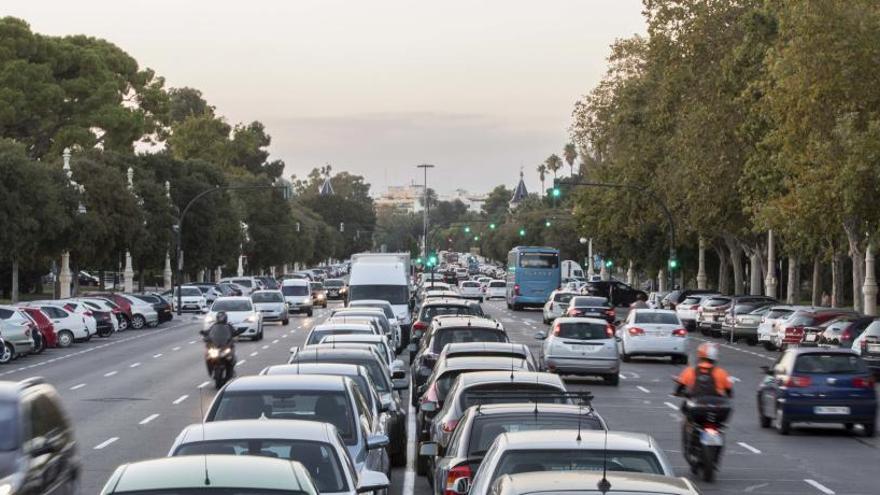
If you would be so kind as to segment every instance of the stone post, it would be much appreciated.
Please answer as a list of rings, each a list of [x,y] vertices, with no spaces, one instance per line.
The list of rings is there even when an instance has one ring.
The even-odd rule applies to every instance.
[[[761,278],[761,271],[759,254],[757,252],[753,252],[750,256],[750,286],[749,291],[750,295],[762,295]]]
[[[765,280],[765,295],[772,298],[776,298],[777,280],[775,274],[775,263],[776,265],[775,252],[772,230],[768,231],[768,245],[767,268],[767,274]]]
[[[668,289],[666,288],[667,282],[666,277],[663,269],[658,270],[658,288],[659,292],[664,292]]]
[[[589,261],[587,269],[587,277],[590,281],[595,274],[593,266],[593,254],[592,239],[589,239],[588,244],[588,257]]]
[[[71,283],[72,279],[70,267],[70,252],[63,252],[61,259],[61,267],[59,277],[59,298],[64,299],[71,297]]]
[[[125,256],[125,266],[123,274],[124,280],[124,290],[127,294],[133,292],[133,281],[134,275],[131,256],[129,251],[126,251]]]
[[[798,262],[796,258],[791,255],[788,259],[788,277],[786,297],[786,302],[789,304],[797,304],[798,295],[799,293],[797,283],[797,278]]]
[[[627,280],[627,284],[631,286],[635,286],[635,276],[633,262],[634,261],[630,260],[628,262],[628,268],[626,274]]]
[[[244,274],[243,260],[243,256],[239,256],[238,258],[237,275],[238,277],[242,277]]]
[[[610,275],[603,261],[602,265],[601,266],[599,275],[600,275],[601,280],[606,281],[610,279]]]
[[[866,315],[873,316],[877,316],[877,301],[878,287],[875,272],[875,258],[872,245],[868,244],[865,255],[865,275],[863,287],[864,307],[864,311]]]
[[[705,241],[701,236],[699,240],[698,263],[698,272],[696,277],[697,285],[697,289],[707,289],[707,279],[705,263]]]
[[[165,264],[163,272],[163,287],[166,291],[172,289],[172,275],[170,253],[166,252],[165,260]]]

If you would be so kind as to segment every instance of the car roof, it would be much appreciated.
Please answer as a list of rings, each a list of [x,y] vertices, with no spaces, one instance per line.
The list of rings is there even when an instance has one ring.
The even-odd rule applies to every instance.
[[[325,375],[310,375],[306,376],[294,375],[252,375],[234,379],[224,388],[225,392],[276,390],[344,390],[344,378],[339,376]]]
[[[510,370],[515,368],[518,370],[527,369],[528,365],[527,361],[522,358],[514,358],[502,356],[489,356],[478,356],[450,357],[443,360],[443,365],[438,367],[444,370],[477,369],[496,370]],[[507,375],[509,379],[509,371]]]
[[[227,301],[241,301],[252,302],[250,296],[222,296],[216,298],[214,302]]]
[[[436,319],[432,323],[438,331],[449,328],[465,328],[470,327],[496,329],[503,331],[499,322],[475,315],[447,315],[444,318]]]
[[[362,375],[367,375],[368,373],[364,367],[360,365],[347,363],[325,362],[311,362],[307,363],[302,363],[273,365],[266,368],[261,373],[265,375],[295,375],[299,374],[308,375],[318,374],[351,376]],[[274,371],[274,373],[269,373],[269,371]]]
[[[363,299],[359,300],[350,302],[348,308],[365,307],[370,307],[365,305],[376,304],[380,304],[384,306],[391,306],[390,302],[386,300],[372,299]]]
[[[608,303],[608,298],[600,296],[576,295],[570,300],[570,305],[585,304],[604,304]]]
[[[462,374],[458,378],[463,386],[497,383],[505,383],[549,385],[564,389],[564,385],[559,376],[554,374],[543,372],[517,371],[513,373],[509,371],[482,371]]]
[[[314,441],[329,442],[335,434],[335,427],[328,423],[303,420],[287,419],[264,419],[230,420],[192,424],[184,428],[180,435],[181,443],[189,443],[203,441],[237,439],[294,439]]]
[[[602,450],[606,448],[607,439],[607,450],[649,451],[653,451],[659,447],[652,437],[644,433],[616,431],[590,430],[584,430],[580,431],[564,429],[565,430],[542,430],[507,432],[500,435],[497,441],[500,448],[513,450],[522,449],[528,450],[551,449],[569,449],[574,450],[591,449]]]
[[[532,402],[522,402],[520,403],[481,404],[472,406],[468,409],[481,416],[489,415],[522,414],[534,414],[537,409],[539,415],[552,414],[591,415],[596,415],[595,411],[592,406],[573,404],[563,404]]]
[[[254,294],[263,293],[279,293],[280,295],[281,291],[278,289],[259,289],[252,292],[251,295],[252,297]]]
[[[475,303],[473,303],[464,299],[456,298],[440,298],[436,299],[431,299],[423,303],[422,307],[435,306],[469,306]]]
[[[662,313],[674,315],[677,315],[676,311],[670,309],[648,308],[635,308],[631,310],[631,312],[642,313]]]
[[[282,281],[282,286],[302,286],[307,285],[311,282],[306,279],[295,278],[293,279],[286,279]]]
[[[518,352],[524,354],[527,348],[524,344],[508,342],[468,342],[464,343],[454,343],[446,344],[443,350],[448,358],[454,357],[456,353],[469,353],[484,352],[488,355],[492,355],[493,352],[503,353]]]
[[[370,333],[372,334],[342,334],[332,335],[325,337],[322,343],[380,343],[385,342],[385,338],[386,337]]]
[[[362,331],[372,333],[373,328],[370,324],[354,323],[348,323],[344,322],[326,322],[322,324],[314,326],[311,331],[312,332],[327,330],[345,330]]]
[[[609,325],[608,321],[603,318],[595,317],[559,317],[554,320],[554,325],[557,323],[561,324],[570,323],[579,323],[586,322],[599,324],[604,325]]]
[[[626,493],[680,495],[698,493],[690,482],[683,478],[677,478],[657,474],[613,471],[605,473],[605,478],[610,484],[610,489],[603,492],[598,489],[598,485],[604,474],[598,471],[554,471],[550,477],[547,472],[527,472],[503,476],[498,480],[500,493],[507,495],[518,494],[559,493],[569,492],[574,493]]]
[[[376,354],[375,349],[365,347],[363,348],[334,348],[329,346],[325,347],[320,347],[324,344],[316,344],[318,345],[307,346],[300,349],[294,357],[299,360],[300,356],[307,355],[315,355],[308,358],[314,362],[320,362],[321,357],[350,358],[363,358],[367,357],[371,359],[380,359]]]
[[[858,355],[852,348],[835,348],[813,347],[796,347],[794,348],[789,348],[786,352],[798,355],[811,354],[829,354],[852,355]]]
[[[268,490],[288,490],[309,491],[298,477],[295,461],[256,456],[219,455],[169,457],[126,464],[120,467],[121,473],[113,488],[113,492],[147,491],[180,488],[204,488],[207,470],[212,487],[243,487]]]

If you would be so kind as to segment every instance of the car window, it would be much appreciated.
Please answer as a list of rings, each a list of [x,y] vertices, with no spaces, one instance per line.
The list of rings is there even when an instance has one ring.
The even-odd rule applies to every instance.
[[[251,298],[254,303],[264,303],[283,302],[284,300],[282,294],[277,292],[257,292],[253,294]]]
[[[476,309],[472,309],[477,305],[450,305],[446,306],[442,305],[431,305],[423,307],[420,320],[426,322],[431,320],[434,316],[443,315],[477,315]]]
[[[330,444],[301,440],[273,439],[228,439],[187,443],[179,446],[173,456],[214,454],[229,455],[254,455],[299,461],[312,476],[320,493],[349,491],[343,468],[334,448]]]
[[[554,295],[554,300],[555,302],[564,303],[569,303],[574,296],[573,294],[569,293],[558,293]]]
[[[457,343],[484,342],[509,342],[506,334],[497,330],[480,328],[451,328],[445,329],[441,328],[435,331],[432,341],[432,351],[438,354],[446,344]]]
[[[252,311],[252,303],[248,300],[216,300],[212,306],[212,311],[217,312],[221,311],[230,312],[235,312]]]
[[[329,328],[327,329],[315,329],[310,334],[306,345],[312,345],[320,343],[324,338],[331,335],[352,334],[371,334],[374,332],[357,329],[351,329]]]
[[[253,284],[251,280],[247,279],[236,279],[232,282],[249,288],[253,287]]]
[[[336,288],[343,287],[344,285],[343,281],[339,280],[327,280],[324,282],[324,286],[328,288]]]
[[[795,362],[794,373],[813,374],[856,374],[867,373],[867,369],[862,361],[858,356],[847,354],[827,354],[811,353],[798,356]]]
[[[285,285],[281,288],[283,296],[305,296],[309,294],[308,286],[303,285]]]
[[[816,320],[813,315],[803,314],[794,314],[785,322],[789,325],[798,326],[809,326],[814,324]]]
[[[579,340],[593,340],[608,339],[613,337],[613,329],[606,324],[586,322],[563,322],[554,328],[554,335],[561,338]]]
[[[523,268],[534,268],[553,269],[559,267],[559,256],[555,253],[521,253],[519,259],[519,266]]]
[[[673,313],[661,312],[646,312],[638,311],[635,315],[634,324],[663,324],[676,325],[680,324],[677,315]]]
[[[506,283],[504,282],[490,282],[489,286],[493,288],[502,288],[506,287]]]
[[[574,430],[580,428],[587,430],[602,430],[602,425],[597,418],[584,415],[559,415],[553,416],[528,414],[516,414],[512,415],[501,415],[479,416],[475,418],[471,429],[468,446],[468,456],[483,456],[499,434],[524,431],[569,429]]]
[[[323,284],[320,282],[312,282],[311,285],[312,290],[314,291],[323,290],[324,288]]]
[[[349,297],[351,300],[366,299],[378,299],[387,301],[393,305],[401,305],[408,304],[408,285],[355,285],[349,287]]]
[[[0,437],[0,451],[8,451],[17,449],[19,428],[18,423],[18,403],[10,401],[2,401],[0,404],[0,431],[4,432]]]
[[[354,398],[354,402],[359,414],[363,416],[366,420],[369,425],[371,425],[373,421],[372,411],[369,406],[367,402],[363,396],[360,389],[354,387],[352,391]]]
[[[692,305],[699,304],[702,298],[694,296],[690,296],[686,298],[680,303],[683,305]]]
[[[197,288],[181,288],[180,293],[185,297],[198,297],[202,296],[202,292]]]
[[[526,472],[549,471],[602,471],[604,465],[608,471],[617,472],[636,472],[656,474],[663,474],[662,466],[654,453],[641,451],[591,450],[530,450],[508,451],[502,455],[492,476],[492,480],[507,474],[514,474]]]
[[[608,307],[608,303],[606,298],[602,297],[573,297],[570,302],[570,306],[577,308],[592,307]]]
[[[571,401],[561,395],[564,391],[550,386],[539,384],[511,383],[513,384],[488,384],[472,386],[463,391],[459,401],[462,411],[476,404],[501,404],[517,402],[522,402],[528,398],[527,402],[550,403],[563,404]]]
[[[793,313],[792,309],[775,308],[770,310],[765,317],[772,319],[778,319],[784,317]]]

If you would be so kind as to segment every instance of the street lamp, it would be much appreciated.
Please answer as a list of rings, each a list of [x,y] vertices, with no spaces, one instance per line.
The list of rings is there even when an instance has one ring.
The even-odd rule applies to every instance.
[[[423,212],[423,255],[427,257],[428,249],[427,241],[428,237],[428,210],[429,206],[428,202],[427,173],[429,168],[434,168],[435,166],[431,164],[421,164],[416,167],[423,169],[424,174],[423,203],[424,201]]]

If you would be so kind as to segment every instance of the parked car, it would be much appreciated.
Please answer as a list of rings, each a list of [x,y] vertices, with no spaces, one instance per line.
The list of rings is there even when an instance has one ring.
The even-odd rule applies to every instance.
[[[130,301],[122,296],[120,293],[110,292],[92,292],[84,294],[85,297],[99,297],[107,300],[118,306],[126,321],[120,323],[120,328],[125,329],[132,325],[133,314]]]
[[[718,294],[705,293],[707,294],[692,294],[682,300],[675,307],[675,311],[685,328],[689,331],[695,331],[697,328],[697,313],[702,302]]]
[[[620,356],[622,361],[629,362],[633,356],[647,356],[656,357],[669,356],[674,364],[686,364],[688,359],[687,348],[687,332],[675,312],[670,310],[634,309],[629,312],[625,321],[617,331],[617,335],[620,339]]]
[[[12,306],[0,306],[0,334],[3,338],[6,346],[12,354],[13,359],[19,356],[23,356],[32,353],[35,347],[32,333],[37,331],[36,327],[28,317],[20,310]]]
[[[796,310],[803,307],[790,305],[773,305],[767,313],[763,317],[756,331],[758,342],[762,344],[766,350],[776,350],[775,346],[771,341],[771,337],[777,323],[785,319]]]
[[[243,297],[244,296],[249,296],[251,292],[262,288],[262,283],[257,279],[253,277],[228,277],[220,279],[220,282],[227,282],[235,284],[241,287]]]
[[[187,312],[189,311],[201,313],[206,313],[209,307],[207,299],[198,286],[185,285],[180,288],[176,287],[169,293],[167,293],[174,310],[178,310],[178,304],[180,304],[180,312]],[[215,297],[214,301],[218,300]]]
[[[779,303],[774,299],[764,296],[743,295],[739,296],[729,296],[713,295],[701,303],[697,311],[697,324],[701,332],[705,335],[710,335],[714,337],[724,337],[723,323],[726,316],[733,314],[747,313],[760,307]]]
[[[277,280],[273,277],[269,276],[258,276],[253,278],[257,279],[260,283],[262,290],[276,290],[280,289],[280,285]]]
[[[609,471],[555,471],[551,477],[544,472],[529,472],[505,475],[499,478],[491,490],[494,495],[531,495],[541,493],[573,493],[583,490],[583,487],[599,487],[602,481],[606,481],[612,490],[605,493],[637,494],[642,495],[697,495],[701,493],[693,483],[684,477],[675,478],[668,476],[608,469]]]
[[[594,318],[565,317],[555,320],[549,334],[540,330],[534,337],[542,341],[541,354],[542,370],[560,374],[600,376],[609,385],[618,385],[619,379],[620,360],[615,335],[615,327],[604,319]]]
[[[647,294],[622,282],[614,280],[608,281],[589,281],[584,288],[586,294],[593,296],[603,297],[607,299],[611,305],[617,307],[622,306],[627,307],[640,298],[647,301]]]
[[[804,328],[804,338],[800,345],[805,346],[814,346],[851,348],[854,341],[875,321],[877,317],[864,316],[853,314],[844,314],[814,326],[808,326]]]
[[[36,326],[41,336],[42,348],[36,351],[39,353],[48,348],[54,348],[58,346],[56,330],[52,321],[48,314],[36,307],[21,307],[20,309],[31,319]]]
[[[569,304],[572,298],[579,294],[566,289],[557,289],[552,292],[548,300],[543,307],[543,314],[542,316],[544,324],[549,324],[557,318],[565,315],[569,307]]]
[[[205,318],[204,325],[206,331],[216,320],[217,313],[222,311],[226,313],[228,319],[228,323],[234,327],[241,337],[247,337],[257,341],[262,340],[263,336],[263,322],[262,315],[259,313],[249,297],[240,296],[242,297],[222,297],[217,299],[212,306]]]
[[[745,340],[749,346],[758,344],[758,328],[762,320],[771,310],[771,305],[759,307],[748,313],[737,313],[735,316],[730,313],[727,314],[722,324],[722,335],[728,335],[733,334],[733,341]]]
[[[25,304],[29,307],[33,307],[38,308],[42,311],[51,319],[56,331],[58,347],[65,348],[69,347],[76,341],[88,340],[90,333],[85,317],[70,310],[63,307],[60,301],[32,301]]]
[[[229,282],[221,282],[217,284],[217,288],[221,293],[222,296],[242,296],[245,292],[243,287],[233,283]]]
[[[257,311],[262,315],[263,321],[275,321],[280,322],[285,326],[289,324],[289,316],[288,307],[281,290],[259,290],[251,293],[250,297]]]
[[[156,312],[158,317],[158,324],[173,320],[173,313],[172,304],[162,296],[157,293],[141,293],[139,294],[133,294],[133,296],[151,305]]]
[[[314,304],[310,288],[310,282],[306,279],[287,279],[282,282],[281,290],[287,304],[289,313],[305,313],[308,317],[312,317]]]
[[[799,345],[803,340],[805,333],[805,328],[811,326],[815,326],[841,315],[846,314],[854,314],[850,311],[839,309],[812,309],[810,310],[798,310],[789,315],[786,319],[780,321],[775,325],[773,333],[771,333],[771,342],[774,347],[783,350],[792,345]]]
[[[688,297],[692,295],[703,294],[716,294],[717,291],[709,289],[676,289],[665,295],[661,301],[662,309],[668,309],[675,310],[678,304],[683,301]]]
[[[487,285],[486,292],[486,299],[502,298],[506,298],[507,285],[504,280],[495,279],[490,281]]]
[[[880,375],[880,320],[874,319],[858,339],[858,351],[869,370],[876,375]]]
[[[73,301],[85,305],[90,313],[90,316],[96,321],[96,332],[101,337],[108,337],[115,333],[119,327],[119,321],[110,307],[105,305],[99,299],[83,298],[78,298],[65,301],[69,303]]]
[[[662,303],[663,299],[670,293],[667,291],[653,291],[648,294],[647,305],[652,309],[663,309]]]
[[[791,348],[783,353],[772,367],[762,367],[767,376],[759,386],[757,394],[758,414],[761,426],[766,428],[772,425],[783,435],[789,434],[793,424],[798,422],[843,424],[847,430],[852,430],[855,424],[861,424],[865,435],[871,437],[875,435],[877,408],[877,395],[875,389],[875,380],[865,363],[856,353],[848,349]]]

